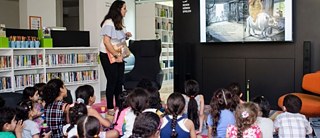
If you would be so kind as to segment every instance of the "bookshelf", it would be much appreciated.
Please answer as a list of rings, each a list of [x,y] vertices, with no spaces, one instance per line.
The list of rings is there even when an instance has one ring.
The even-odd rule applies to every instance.
[[[23,90],[26,86],[32,86],[37,83],[42,82],[46,82],[53,78],[59,78],[64,81],[64,82],[67,87],[71,92],[74,99],[75,97],[74,92],[78,86],[86,84],[92,85],[95,90],[95,95],[97,98],[97,102],[100,102],[100,90],[98,54],[99,51],[98,48],[92,47],[70,47],[66,48],[0,48],[0,93],[5,92],[15,92]]]
[[[141,3],[136,5],[136,39],[144,40],[145,39],[161,39],[162,45],[162,52],[160,58],[161,66],[164,73],[164,80],[172,80],[173,78],[173,66],[174,68],[173,59],[174,61],[173,54],[173,7],[170,5],[166,5],[158,3]]]

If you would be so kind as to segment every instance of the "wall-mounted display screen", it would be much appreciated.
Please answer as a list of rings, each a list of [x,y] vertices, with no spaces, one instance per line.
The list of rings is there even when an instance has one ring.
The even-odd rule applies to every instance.
[[[268,41],[283,42],[289,42],[293,41],[292,26],[293,26],[292,13],[292,0],[200,0],[200,37],[201,42],[264,42]]]

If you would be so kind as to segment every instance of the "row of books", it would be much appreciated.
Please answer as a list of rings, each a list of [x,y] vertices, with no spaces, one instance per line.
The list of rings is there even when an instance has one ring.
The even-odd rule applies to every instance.
[[[44,78],[44,74],[26,74],[22,75],[15,75],[15,83],[17,88],[20,88],[28,86],[32,86],[36,84],[36,83],[45,82]]]
[[[11,60],[11,56],[0,56],[0,69],[4,69],[12,67],[11,66],[11,62],[12,64]]]
[[[47,80],[50,80],[55,78],[59,78],[66,83],[70,83],[88,81],[93,81],[98,79],[98,71],[96,70],[86,70],[88,71],[62,72],[58,72],[48,73],[46,74]],[[23,75],[16,75],[14,76],[15,82],[15,87],[17,88],[21,88],[29,86],[34,86],[36,83],[45,82],[45,78],[44,80],[45,75],[43,74],[25,74]],[[1,77],[0,80],[0,90],[5,89],[7,89],[11,88],[11,78],[9,77]]]
[[[37,54],[39,55],[20,55],[14,56],[14,66],[15,68],[26,67],[40,66],[43,65],[43,58],[42,54]]]
[[[12,88],[11,85],[11,77],[0,77],[0,92],[2,90],[11,89]]]
[[[173,18],[173,9],[172,8],[168,9],[166,8],[156,7],[156,13],[155,11],[156,16],[169,18]]]
[[[173,31],[173,22],[159,21],[156,19],[155,22],[156,23],[155,26],[156,29],[160,29],[169,31]]]
[[[87,81],[93,81],[98,79],[98,71],[96,70],[89,70],[85,71],[81,71],[65,72],[61,72],[47,73],[46,78],[47,76],[47,80],[49,80],[55,78],[59,78],[66,83],[71,83]]]
[[[76,54],[72,53],[74,54],[52,54],[46,55],[46,65],[50,66],[63,65],[70,64],[68,65],[75,64],[80,64],[97,63],[98,61],[98,54],[96,53],[90,53],[80,54]]]

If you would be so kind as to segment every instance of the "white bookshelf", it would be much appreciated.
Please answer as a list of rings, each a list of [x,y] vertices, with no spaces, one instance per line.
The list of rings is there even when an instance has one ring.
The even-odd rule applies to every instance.
[[[161,39],[162,45],[162,52],[160,58],[161,66],[164,73],[164,80],[172,80],[173,78],[173,66],[174,68],[173,61],[173,7],[170,5],[165,5],[157,3],[141,3],[136,5],[136,39],[138,40],[153,39]]]
[[[37,83],[42,82],[47,82],[53,78],[60,78],[71,92],[74,100],[75,98],[75,92],[76,88],[82,85],[88,84],[94,87],[97,102],[100,102],[100,81],[98,56],[99,50],[95,47],[70,47],[66,48],[0,48],[0,93],[5,92],[15,92],[23,90],[26,86],[32,86]]]

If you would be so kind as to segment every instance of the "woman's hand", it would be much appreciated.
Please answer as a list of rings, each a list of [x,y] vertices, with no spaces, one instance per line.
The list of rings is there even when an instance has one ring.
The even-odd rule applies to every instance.
[[[122,63],[123,62],[123,58],[121,54],[119,54],[116,58],[115,62]]]
[[[131,36],[132,38],[132,36],[131,32],[128,32],[124,35],[126,35],[126,39],[129,39]]]

